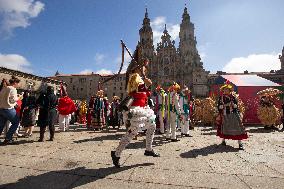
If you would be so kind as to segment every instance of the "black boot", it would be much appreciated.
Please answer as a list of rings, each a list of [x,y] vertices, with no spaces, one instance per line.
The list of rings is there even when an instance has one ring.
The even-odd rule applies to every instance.
[[[116,151],[111,151],[111,155],[113,163],[115,167],[120,168],[120,162],[119,164],[120,157],[116,157],[115,152]]]
[[[49,127],[50,133],[50,137],[49,141],[53,141],[54,139],[55,129],[54,125]]]
[[[153,151],[148,151],[146,149],[144,155],[147,156],[160,157],[160,154],[156,153],[152,150]]]
[[[39,142],[43,142],[44,137],[45,129],[44,127],[40,127],[40,137],[38,141]]]

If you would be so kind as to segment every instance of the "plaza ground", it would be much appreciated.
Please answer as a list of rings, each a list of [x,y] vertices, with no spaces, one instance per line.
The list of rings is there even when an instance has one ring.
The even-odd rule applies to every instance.
[[[162,135],[156,135],[154,141],[154,149],[162,155],[158,158],[144,156],[145,137],[138,137],[138,140],[134,140],[123,153],[121,158],[122,168],[113,168],[110,152],[118,145],[119,140],[125,131],[123,128],[118,131],[112,129],[108,131],[88,131],[84,127],[72,126],[70,132],[56,133],[54,142],[46,141],[42,143],[36,141],[39,135],[38,128],[31,138],[18,138],[16,145],[0,146],[0,189],[19,188],[32,188],[41,189],[50,188],[54,189],[85,188],[169,188],[173,189],[192,188],[284,188],[284,132],[278,131],[269,132],[261,127],[247,127],[250,138],[244,142],[245,151],[239,151],[237,141],[227,141],[228,146],[220,146],[220,139],[215,136],[216,132],[212,127],[197,127],[190,133],[193,137],[183,138],[178,142],[167,142]],[[49,136],[49,132],[45,132],[46,140]]]

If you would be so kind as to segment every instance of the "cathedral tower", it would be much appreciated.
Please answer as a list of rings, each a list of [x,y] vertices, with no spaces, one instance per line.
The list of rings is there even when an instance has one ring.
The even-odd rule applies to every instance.
[[[139,45],[141,45],[141,46],[143,50],[143,56],[147,58],[151,61],[153,60],[154,53],[153,38],[153,34],[152,29],[150,24],[150,20],[148,17],[148,12],[146,7],[146,9],[145,16],[143,20],[142,28],[139,31],[140,38]]]
[[[194,24],[190,21],[190,17],[188,13],[187,7],[185,7],[184,10],[182,17],[182,22],[180,25],[180,29],[179,36],[180,40],[179,47],[180,54],[183,61],[183,62],[191,64],[193,67],[202,65],[202,63],[200,61],[200,57],[197,50],[196,45],[197,44],[196,39],[194,35]]]

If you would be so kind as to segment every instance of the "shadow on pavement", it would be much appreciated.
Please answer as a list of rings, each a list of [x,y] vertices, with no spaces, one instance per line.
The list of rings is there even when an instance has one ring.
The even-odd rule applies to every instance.
[[[215,144],[213,145],[212,145],[198,149],[194,149],[187,152],[180,154],[180,157],[185,158],[195,158],[199,156],[207,156],[211,154],[220,153],[237,152],[240,150],[236,148],[234,148],[231,146],[223,146]]]
[[[81,143],[94,141],[98,141],[111,140],[117,140],[123,136],[123,134],[117,134],[115,135],[108,135],[96,137],[92,138],[79,140],[75,141],[72,142],[76,143]]]
[[[18,182],[0,185],[0,189],[12,188],[35,189],[51,189],[49,188],[56,189],[67,188],[69,189],[81,186],[104,178],[110,175],[116,174],[120,172],[134,168],[155,165],[152,163],[142,163],[144,164],[139,164],[121,167],[121,168],[110,167],[95,169],[87,169],[84,167],[80,167],[68,170],[52,171],[48,172],[35,176],[28,176],[24,178],[17,181]],[[84,176],[89,176],[85,179]]]

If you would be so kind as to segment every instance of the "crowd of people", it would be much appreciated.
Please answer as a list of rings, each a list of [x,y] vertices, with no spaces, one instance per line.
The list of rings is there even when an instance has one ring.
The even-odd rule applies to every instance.
[[[185,86],[182,87],[178,84],[174,82],[164,86],[157,86],[155,90],[151,91],[152,81],[146,77],[148,62],[146,58],[138,67],[132,65],[137,62],[130,62],[128,73],[127,86],[128,97],[122,101],[118,96],[113,96],[111,103],[104,95],[104,90],[99,90],[96,95],[91,97],[90,101],[74,102],[68,95],[64,86],[62,84],[58,95],[52,86],[47,86],[47,88],[38,95],[31,91],[26,91],[22,94],[18,95],[17,90],[20,80],[13,76],[9,81],[3,79],[0,88],[0,136],[5,129],[5,140],[1,143],[4,145],[13,143],[13,134],[22,137],[29,137],[33,135],[33,130],[36,125],[40,127],[40,134],[38,142],[43,142],[46,129],[47,126],[50,132],[49,141],[53,141],[55,133],[55,124],[58,123],[60,132],[69,131],[69,124],[77,122],[89,129],[98,131],[110,127],[116,128],[125,125],[127,131],[114,151],[110,151],[113,163],[116,167],[120,167],[119,159],[126,146],[141,133],[146,134],[146,149],[144,155],[149,156],[158,157],[161,155],[153,150],[152,145],[155,133],[164,135],[166,140],[173,142],[179,142],[177,134],[180,129],[180,137],[191,137],[190,133],[195,119],[197,106],[199,101],[194,98],[189,88]],[[244,149],[242,140],[249,138],[242,122],[242,111],[240,111],[240,101],[234,92],[231,84],[227,82],[220,89],[220,97],[214,101],[211,99],[207,99],[207,104],[213,106],[211,113],[214,118],[218,137],[222,138],[221,145],[226,145],[226,139],[237,140],[239,145],[240,151]],[[275,113],[275,119],[269,118],[262,118],[274,111],[279,112],[277,108],[274,106],[273,95],[280,94],[271,89],[263,91],[259,92],[260,104],[258,113],[262,122],[266,129],[270,127],[281,118],[280,113]],[[22,136],[20,135],[19,126],[23,127],[23,132]],[[282,106],[282,122],[284,122],[283,112],[284,104]],[[212,111],[215,107],[216,112]]]

